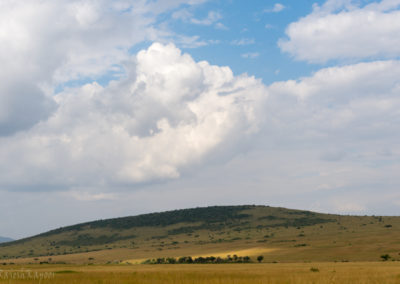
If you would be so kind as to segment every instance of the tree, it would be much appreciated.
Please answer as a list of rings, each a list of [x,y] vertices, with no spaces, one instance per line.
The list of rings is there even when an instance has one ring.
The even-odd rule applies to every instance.
[[[257,260],[260,264],[263,260],[265,258],[261,255],[257,257]]]
[[[385,261],[386,261],[390,258],[392,257],[388,254],[383,254],[385,255],[381,255],[382,260]]]
[[[166,259],[167,263],[170,264],[175,264],[176,263],[176,259],[174,258],[169,257],[169,258]]]
[[[251,258],[249,256],[245,256],[244,258],[243,256],[243,262],[247,263],[251,261]]]

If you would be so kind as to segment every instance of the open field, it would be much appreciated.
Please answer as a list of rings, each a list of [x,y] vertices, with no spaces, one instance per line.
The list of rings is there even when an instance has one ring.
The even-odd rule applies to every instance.
[[[0,245],[0,283],[139,283],[143,284],[172,283],[235,283],[296,283],[400,283],[400,217],[358,216],[343,216],[262,206],[222,207],[199,208],[98,221],[62,228],[22,240]],[[140,265],[146,259],[190,257],[223,257],[236,255],[241,257],[250,256],[252,263],[175,264]],[[257,263],[256,258],[263,255],[263,263]],[[385,254],[388,261],[382,261]]]
[[[189,283],[193,284],[200,283],[216,284],[229,283],[241,284],[247,283],[264,284],[285,283],[289,284],[322,283],[339,283],[344,284],[349,283],[400,283],[400,262],[356,262],[354,263],[312,263],[240,264],[209,264],[157,265],[30,265],[26,266],[10,265],[3,267],[0,273],[0,283],[104,283],[137,283],[146,284],[169,283],[180,284]]]

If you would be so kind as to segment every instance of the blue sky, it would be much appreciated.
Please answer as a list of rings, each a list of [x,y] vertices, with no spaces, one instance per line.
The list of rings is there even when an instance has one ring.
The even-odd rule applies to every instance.
[[[296,1],[119,0],[35,1],[26,2],[3,1],[0,11],[0,42],[7,43],[0,46],[0,148],[0,235],[18,238],[74,223],[171,209],[224,204],[260,204],[344,214],[399,214],[400,198],[398,173],[400,169],[399,125],[400,89],[400,0],[354,1],[350,0]]]
[[[282,53],[278,45],[278,40],[285,37],[285,29],[288,24],[311,12],[313,1],[288,1],[284,2],[262,1],[253,1],[250,6],[248,2],[240,1],[216,1],[208,3],[193,15],[199,19],[207,17],[208,11],[213,10],[221,15],[220,21],[226,28],[219,28],[214,25],[210,26],[195,25],[189,23],[182,25],[182,21],[176,21],[170,24],[174,30],[184,34],[193,34],[198,35],[203,39],[213,41],[220,41],[220,43],[197,48],[193,50],[186,48],[185,51],[189,52],[197,60],[206,60],[217,65],[230,66],[236,74],[247,73],[263,79],[264,83],[269,84],[278,80],[294,79],[300,76],[309,74],[313,70],[313,66],[292,60],[290,56]],[[283,6],[282,10],[274,12],[274,6],[278,3]],[[250,57],[244,57],[248,53]],[[252,53],[255,58],[251,58]]]
[[[186,37],[198,37],[197,43],[189,44],[174,42],[181,50],[188,53],[197,61],[205,60],[213,64],[221,66],[229,66],[236,75],[247,73],[263,80],[266,85],[281,80],[295,79],[301,76],[309,75],[312,71],[317,70],[320,65],[310,64],[293,59],[290,55],[282,52],[278,45],[279,40],[285,38],[285,29],[290,23],[311,12],[313,4],[320,4],[325,1],[307,1],[295,1],[254,1],[250,4],[242,1],[209,1],[199,6],[183,5],[180,8],[158,16],[155,25],[163,29],[167,27],[175,33]],[[149,47],[153,41],[146,40],[131,47],[129,52],[132,54]],[[111,73],[95,79],[103,85],[106,85],[115,73]],[[92,81],[93,77],[71,82],[66,86],[75,86]],[[191,15],[188,19],[183,19],[173,15],[182,10]],[[215,14],[215,19],[207,23],[190,22],[194,19],[199,22],[208,20],[210,12]],[[274,10],[275,4],[282,8]],[[57,89],[57,91],[63,89],[64,84]],[[167,42],[172,39],[168,38]]]

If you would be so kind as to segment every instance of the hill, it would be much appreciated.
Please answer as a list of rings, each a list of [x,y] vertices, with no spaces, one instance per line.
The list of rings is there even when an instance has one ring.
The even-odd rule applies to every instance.
[[[3,262],[52,262],[85,263],[92,262],[101,263],[126,261],[139,262],[147,258],[209,255],[222,256],[229,254],[256,256],[262,254],[266,262],[327,261],[380,260],[381,255],[388,254],[394,259],[400,258],[400,217],[352,216],[344,216],[265,206],[243,205],[245,206],[218,206],[179,210],[103,220],[94,221],[56,229],[39,235],[11,242],[0,244],[0,257]]]

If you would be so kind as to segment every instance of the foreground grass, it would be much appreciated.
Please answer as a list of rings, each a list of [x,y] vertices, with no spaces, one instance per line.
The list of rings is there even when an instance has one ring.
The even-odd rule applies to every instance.
[[[23,266],[7,266],[2,269],[0,275],[0,283],[112,283],[139,283],[143,284],[172,283],[189,283],[194,284],[213,283],[233,283],[237,284],[246,283],[299,283],[390,283],[400,283],[400,264],[396,262],[359,262],[355,263],[319,263],[269,264],[247,264],[193,265],[188,264],[184,265],[109,265],[77,266],[55,265],[41,266],[37,265]]]

